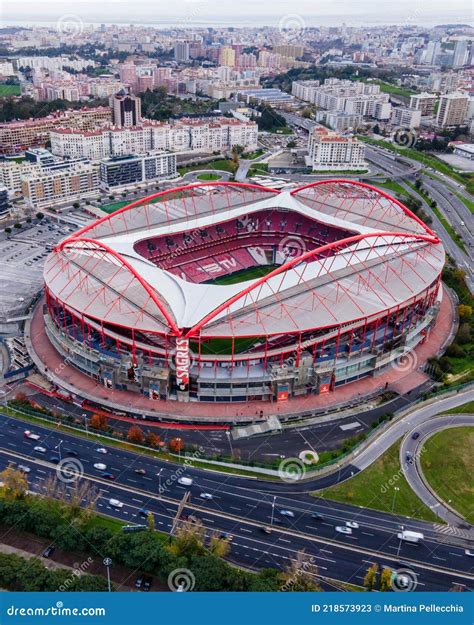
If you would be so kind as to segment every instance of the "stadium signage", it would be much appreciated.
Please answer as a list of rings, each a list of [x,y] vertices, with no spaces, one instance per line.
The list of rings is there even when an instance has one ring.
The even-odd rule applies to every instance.
[[[178,388],[183,391],[187,390],[189,383],[189,369],[190,365],[189,348],[189,343],[188,339],[182,338],[177,338],[176,343],[176,353],[175,357],[176,369],[176,377]]]

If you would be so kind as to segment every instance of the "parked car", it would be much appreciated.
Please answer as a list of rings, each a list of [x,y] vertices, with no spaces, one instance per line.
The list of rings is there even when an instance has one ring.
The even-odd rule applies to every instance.
[[[138,590],[139,589],[142,587],[143,583],[143,576],[139,576],[136,580],[135,582],[135,586]]]
[[[50,545],[43,551],[42,555],[44,558],[48,558],[51,556],[55,549],[54,545]]]
[[[144,578],[143,587],[143,591],[147,592],[150,590],[152,583],[152,578],[150,577],[146,577]]]
[[[352,529],[346,526],[336,526],[335,529],[337,532],[350,535],[351,533],[352,535]]]

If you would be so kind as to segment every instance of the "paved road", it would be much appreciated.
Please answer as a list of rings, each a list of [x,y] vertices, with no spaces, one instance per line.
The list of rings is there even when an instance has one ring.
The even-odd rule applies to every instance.
[[[452,526],[469,527],[465,520],[448,506],[430,489],[424,479],[420,463],[421,451],[424,443],[435,433],[444,429],[469,425],[474,427],[474,415],[446,415],[424,422],[407,433],[400,446],[400,462],[404,475],[412,489],[422,501],[442,519]],[[412,438],[415,431],[419,437]],[[471,534],[474,542],[474,532]]]
[[[236,537],[232,554],[236,561],[247,566],[281,566],[290,555],[301,548],[318,556],[322,573],[332,578],[359,584],[370,560],[400,568],[399,559],[408,560],[427,590],[447,589],[454,580],[469,584],[474,580],[472,573],[473,560],[464,554],[466,543],[461,532],[448,533],[438,525],[311,497],[306,491],[322,481],[310,483],[258,482],[248,478],[218,475],[188,466],[184,474],[194,480],[189,489],[192,499],[192,506],[208,528],[231,531]],[[34,450],[38,442],[23,438],[24,422],[3,416],[0,420],[0,466],[5,466],[11,461],[29,466],[31,470],[29,477],[33,490],[38,490],[48,475],[55,473],[55,464],[50,461],[60,441],[62,456],[72,449],[78,453],[87,479],[101,489],[100,511],[127,520],[138,521],[138,510],[144,506],[157,514],[157,527],[167,531],[186,488],[178,483],[176,478],[183,470],[169,463],[109,447],[107,454],[100,454],[95,443],[37,426],[33,430],[40,435],[40,445],[47,449],[45,455]],[[396,535],[402,523],[406,529],[422,531],[426,537],[421,546],[401,544]],[[357,463],[363,466],[382,453],[382,445],[376,444],[359,457]],[[349,520],[357,521],[361,526],[348,536],[339,533],[335,528]],[[437,403],[431,411],[469,400],[470,396],[457,396]],[[93,465],[103,462],[115,476],[115,481],[109,483]],[[338,480],[348,479],[359,468],[355,465],[335,475]],[[122,510],[113,510],[107,501],[112,497],[120,500],[125,504]],[[261,531],[262,526],[270,524],[273,516],[276,530],[269,537]],[[199,497],[202,492],[210,492],[214,498],[207,502]],[[397,428],[411,425],[414,420],[404,419]],[[291,510],[293,517],[284,517],[280,510]],[[318,512],[324,518],[315,521],[311,515]],[[160,484],[164,492],[161,501],[157,494]],[[145,476],[135,473],[136,468],[145,469]],[[384,442],[389,446],[393,440],[387,435]],[[421,420],[423,412],[413,417]]]

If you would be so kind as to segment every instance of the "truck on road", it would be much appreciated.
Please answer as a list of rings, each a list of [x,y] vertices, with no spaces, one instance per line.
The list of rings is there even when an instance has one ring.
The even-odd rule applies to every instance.
[[[398,539],[401,540],[412,543],[417,543],[424,539],[424,535],[421,533],[407,530],[403,530],[403,531],[397,534]]]
[[[41,437],[37,434],[34,434],[34,433],[28,430],[25,430],[24,433],[24,437],[30,439],[35,440],[39,440],[40,438]]]

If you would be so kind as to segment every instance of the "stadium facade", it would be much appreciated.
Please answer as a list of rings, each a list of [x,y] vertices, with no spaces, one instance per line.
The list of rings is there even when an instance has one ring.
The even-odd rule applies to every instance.
[[[56,246],[47,259],[44,272],[46,300],[44,315],[46,331],[53,346],[69,363],[107,388],[133,391],[154,399],[209,402],[282,401],[292,396],[336,392],[338,386],[379,373],[426,339],[435,321],[441,297],[441,273],[446,255],[438,237],[400,202],[372,186],[350,181],[329,180],[282,192],[249,184],[205,183],[170,189],[131,204],[71,235]]]

